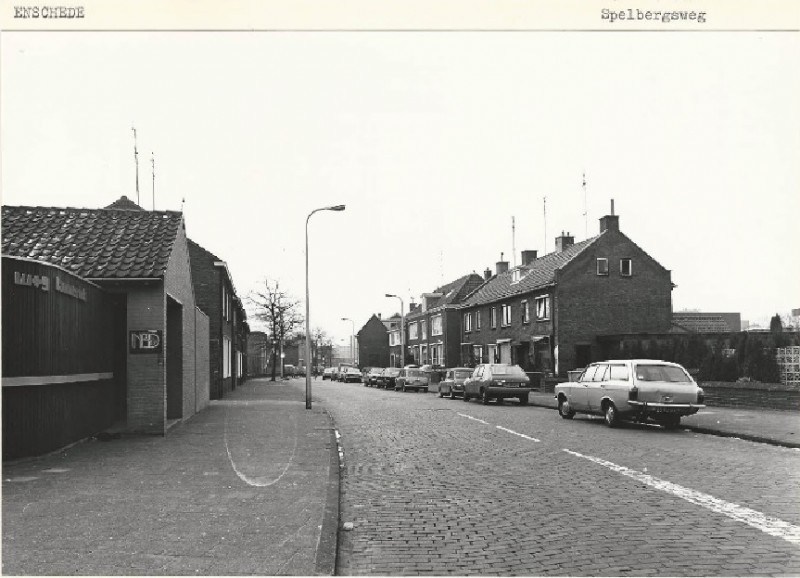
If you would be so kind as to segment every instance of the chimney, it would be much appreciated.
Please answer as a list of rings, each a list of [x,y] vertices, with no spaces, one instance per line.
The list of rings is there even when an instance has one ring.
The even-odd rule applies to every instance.
[[[537,250],[523,250],[521,254],[521,265],[524,266],[530,265],[533,261],[537,259]]]
[[[500,261],[496,262],[496,272],[498,275],[502,273],[507,272],[509,267],[509,262],[502,259],[504,254],[501,251],[501,257]]]
[[[487,281],[491,278],[492,274],[491,269],[487,267],[484,272],[483,275],[484,280]]]
[[[567,232],[565,236],[563,230],[561,236],[556,238],[556,252],[562,252],[574,244],[574,237]]]
[[[615,200],[611,199],[611,214],[600,218],[600,231],[601,233],[607,230],[619,231],[619,216],[614,214],[614,201]]]
[[[382,317],[381,318],[382,314],[381,313],[377,313],[377,316],[380,321]]]

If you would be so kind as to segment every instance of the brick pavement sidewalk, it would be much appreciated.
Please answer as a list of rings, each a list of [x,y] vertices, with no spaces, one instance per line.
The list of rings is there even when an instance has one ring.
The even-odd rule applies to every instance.
[[[121,575],[165,574],[238,575],[296,575],[333,574],[335,566],[338,513],[338,454],[331,418],[319,404],[306,411],[303,380],[276,382],[252,379],[162,437],[123,437],[106,442],[88,440],[44,457],[3,464],[2,505],[2,574]]]
[[[694,415],[682,418],[681,423],[682,427],[698,432],[729,437],[734,437],[787,447],[800,448],[800,412],[771,410],[752,408],[734,408],[715,406],[710,406]],[[530,404],[557,409],[557,405],[552,393],[534,392],[530,396]]]

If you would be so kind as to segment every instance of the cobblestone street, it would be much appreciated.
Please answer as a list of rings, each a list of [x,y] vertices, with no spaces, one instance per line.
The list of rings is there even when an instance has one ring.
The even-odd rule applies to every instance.
[[[403,393],[330,382],[315,389],[335,420],[344,450],[342,522],[352,522],[353,530],[341,534],[339,573],[349,575],[379,574],[608,575],[781,575],[800,573],[800,451],[654,426],[630,425],[611,431],[598,419],[579,417],[567,423],[550,409],[520,406],[513,402],[485,406],[426,394]]]

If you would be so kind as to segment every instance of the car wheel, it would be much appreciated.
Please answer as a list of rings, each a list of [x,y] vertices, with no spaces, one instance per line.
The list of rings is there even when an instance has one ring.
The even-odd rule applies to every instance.
[[[449,398],[452,400],[456,399],[456,396],[454,391],[451,387],[449,394]]]
[[[572,419],[575,415],[575,411],[571,407],[567,399],[559,400],[558,411],[560,416],[564,419]]]
[[[677,415],[668,415],[662,417],[659,421],[660,424],[667,429],[677,429],[680,425],[681,416]]]
[[[528,394],[519,397],[520,405],[524,406],[529,404],[528,403],[529,399]]]
[[[480,398],[483,405],[487,405],[490,401],[490,397],[487,391],[488,390],[483,389],[481,393],[481,398]]]
[[[605,408],[604,417],[606,425],[611,428],[617,427],[619,424],[619,418],[617,409],[613,403],[609,402]]]
[[[443,392],[440,388],[439,391],[439,397],[442,398],[444,397],[444,390]]]

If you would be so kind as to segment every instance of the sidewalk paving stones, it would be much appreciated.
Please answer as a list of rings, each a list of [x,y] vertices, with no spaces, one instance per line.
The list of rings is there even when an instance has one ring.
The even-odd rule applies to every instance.
[[[86,441],[46,456],[3,464],[3,531],[2,570],[4,574],[71,574],[94,575],[171,574],[230,575],[298,575],[333,574],[338,518],[338,460],[332,421],[322,406],[305,409],[304,384],[301,380],[274,382],[252,379],[162,437],[123,437],[106,442]]]

